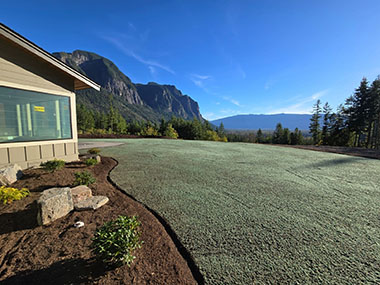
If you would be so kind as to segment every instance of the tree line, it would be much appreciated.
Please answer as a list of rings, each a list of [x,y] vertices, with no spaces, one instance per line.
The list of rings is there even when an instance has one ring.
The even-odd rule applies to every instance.
[[[356,88],[354,93],[345,100],[344,104],[339,105],[335,113],[327,102],[322,106],[322,102],[319,100],[313,105],[313,114],[310,123],[309,129],[313,139],[313,143],[317,145],[324,145],[343,146],[373,148],[379,149],[380,143],[380,76],[371,83],[365,78],[362,79],[358,88]]]
[[[119,112],[111,105],[107,112],[92,111],[82,104],[78,104],[77,107],[77,126],[79,134],[119,134],[126,135],[149,136],[155,137],[162,136],[173,138],[179,138],[193,140],[228,141],[223,127],[215,128],[206,120],[201,121],[196,119],[190,120],[185,120],[181,118],[172,117],[170,120],[161,119],[160,123],[154,123],[147,121],[137,121],[127,122]]]
[[[240,142],[255,143],[278,144],[296,145],[309,144],[313,143],[309,137],[305,137],[301,131],[296,127],[294,131],[290,131],[289,128],[283,128],[282,124],[278,123],[274,131],[273,132],[267,131],[262,131],[260,128],[257,132],[251,131],[229,131],[226,135],[229,142]]]

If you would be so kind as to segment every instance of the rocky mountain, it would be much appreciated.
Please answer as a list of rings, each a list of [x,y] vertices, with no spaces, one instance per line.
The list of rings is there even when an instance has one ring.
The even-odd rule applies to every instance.
[[[61,52],[53,53],[54,56],[101,85],[101,91],[89,90],[82,90],[77,92],[77,103],[81,104],[85,104],[90,108],[101,111],[107,110],[112,102],[113,106],[128,120],[140,120],[159,121],[162,117],[167,118],[174,116],[186,119],[191,119],[196,118],[200,120],[203,119],[199,111],[198,103],[186,95],[184,95],[174,85],[162,85],[151,82],[147,84],[135,84],[123,73],[118,68],[113,62],[99,55],[86,51],[76,50],[71,53]]]
[[[225,129],[250,130],[257,130],[260,128],[263,130],[274,130],[277,124],[277,123],[281,123],[284,128],[288,128],[293,131],[296,127],[300,130],[308,130],[310,122],[311,115],[307,114],[275,114],[271,115],[257,114],[251,114],[247,115],[238,115],[215,120],[210,122],[218,127],[222,121]]]

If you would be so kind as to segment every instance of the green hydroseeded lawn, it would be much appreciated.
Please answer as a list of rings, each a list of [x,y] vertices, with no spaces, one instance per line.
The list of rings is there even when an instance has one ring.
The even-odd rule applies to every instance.
[[[166,219],[195,260],[207,284],[256,284],[271,283],[303,284],[310,283],[351,284],[380,282],[380,161],[336,154],[265,145],[234,143],[149,139],[123,139],[124,145],[102,149],[102,154],[116,158],[120,163],[111,174],[111,179],[128,193],[157,212]]]

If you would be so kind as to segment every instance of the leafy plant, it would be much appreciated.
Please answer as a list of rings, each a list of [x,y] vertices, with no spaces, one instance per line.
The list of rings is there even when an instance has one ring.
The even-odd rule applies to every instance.
[[[85,164],[88,166],[92,166],[97,164],[98,163],[97,159],[93,158],[90,158],[85,160]]]
[[[55,160],[51,160],[44,163],[41,163],[40,166],[41,166],[46,170],[53,172],[57,170],[62,169],[65,165],[65,161],[63,160],[53,159]]]
[[[133,261],[136,257],[132,255],[133,251],[137,248],[141,248],[143,241],[140,241],[140,233],[137,228],[142,224],[138,221],[136,216],[131,217],[119,216],[116,220],[107,222],[100,228],[96,230],[94,237],[93,236],[91,247],[93,252],[104,262],[119,266],[126,264],[130,266]]]
[[[102,151],[98,148],[92,148],[88,150],[88,153],[91,154],[98,154]]]
[[[0,201],[4,204],[9,204],[13,202],[15,200],[20,200],[25,197],[26,197],[30,194],[29,190],[25,188],[19,189],[10,187],[2,186],[0,188]]]
[[[83,172],[76,172],[74,173],[75,177],[75,185],[85,185],[87,186],[96,182],[96,180],[92,175],[90,172],[86,171],[81,171]]]

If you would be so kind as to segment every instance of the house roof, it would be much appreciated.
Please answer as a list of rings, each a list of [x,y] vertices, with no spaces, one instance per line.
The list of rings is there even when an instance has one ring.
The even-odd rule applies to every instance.
[[[77,90],[85,89],[89,88],[93,88],[98,91],[100,90],[100,85],[96,83],[84,75],[69,66],[63,62],[56,58],[51,54],[35,44],[14,31],[8,27],[1,23],[0,24],[0,35],[4,37],[25,49],[40,58],[66,73],[74,79],[74,89]]]

